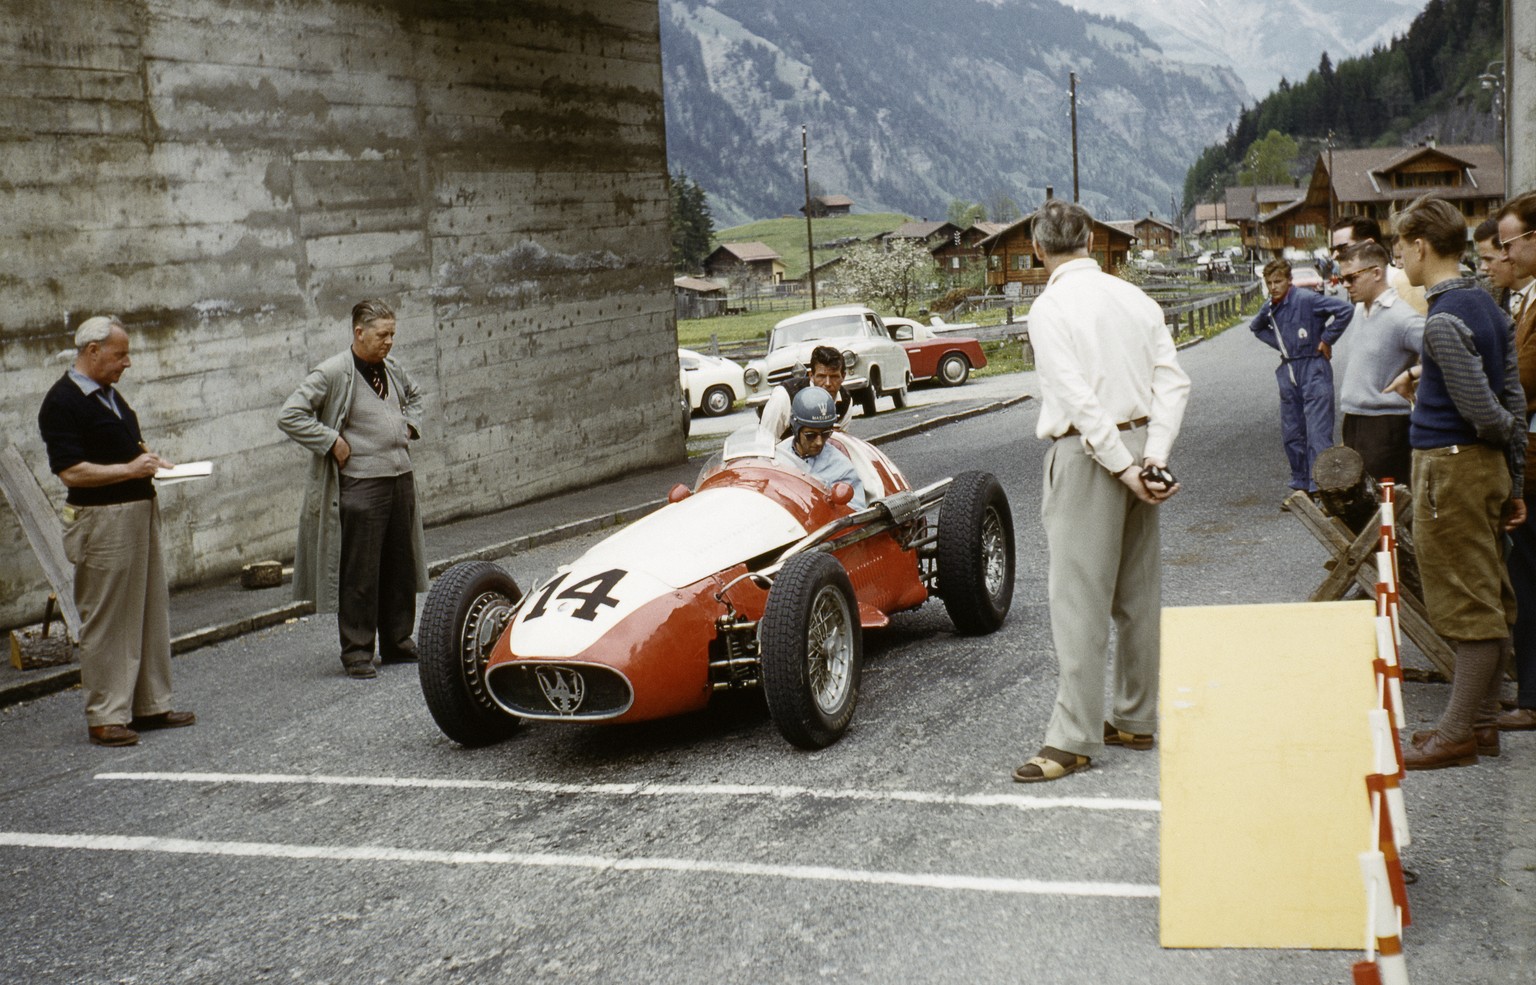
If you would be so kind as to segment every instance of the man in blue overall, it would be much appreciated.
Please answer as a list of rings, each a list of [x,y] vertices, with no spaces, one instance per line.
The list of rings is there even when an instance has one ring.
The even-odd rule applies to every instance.
[[[1353,315],[1353,307],[1343,299],[1327,297],[1309,290],[1293,290],[1290,263],[1278,258],[1264,266],[1264,280],[1270,296],[1249,327],[1259,339],[1282,354],[1276,376],[1279,387],[1283,444],[1291,470],[1291,489],[1316,492],[1311,466],[1318,454],[1333,444],[1334,400],[1331,347],[1344,332]]]

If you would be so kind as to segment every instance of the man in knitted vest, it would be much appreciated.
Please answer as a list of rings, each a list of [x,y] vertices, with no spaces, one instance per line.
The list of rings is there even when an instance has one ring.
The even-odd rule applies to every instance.
[[[1414,734],[1404,750],[1404,767],[1417,770],[1474,764],[1481,754],[1498,754],[1496,718],[1500,663],[1515,616],[1515,598],[1501,552],[1503,535],[1525,521],[1526,509],[1522,496],[1526,430],[1525,410],[1510,319],[1475,281],[1459,274],[1468,231],[1460,211],[1442,200],[1424,196],[1409,205],[1393,219],[1404,266],[1412,283],[1424,287],[1431,307],[1424,329],[1423,358],[1410,428],[1413,462],[1414,536],[1430,623],[1456,650],[1451,698],[1434,729]]]

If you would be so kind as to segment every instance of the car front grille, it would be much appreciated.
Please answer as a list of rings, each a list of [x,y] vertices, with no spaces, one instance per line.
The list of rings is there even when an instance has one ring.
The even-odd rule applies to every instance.
[[[597,665],[518,662],[493,667],[487,674],[487,684],[495,700],[509,711],[526,718],[598,720],[617,717],[627,711],[633,703],[633,691],[627,679],[615,670]]]

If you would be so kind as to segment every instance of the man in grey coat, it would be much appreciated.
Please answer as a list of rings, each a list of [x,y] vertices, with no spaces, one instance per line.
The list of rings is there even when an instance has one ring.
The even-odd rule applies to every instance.
[[[294,572],[294,597],[315,600],[317,611],[337,611],[342,665],[350,678],[375,678],[374,643],[377,635],[380,660],[387,663],[416,660],[414,640],[415,594],[428,589],[422,522],[416,499],[409,444],[420,437],[421,393],[404,368],[389,356],[396,330],[395,314],[383,300],[367,300],[352,308],[352,347],[318,364],[286,401],[277,419],[280,430],[313,454],[300,521]]]

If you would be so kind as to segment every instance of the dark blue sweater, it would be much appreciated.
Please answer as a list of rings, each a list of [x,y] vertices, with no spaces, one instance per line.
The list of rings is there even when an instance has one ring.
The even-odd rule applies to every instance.
[[[67,373],[47,392],[38,415],[39,427],[48,452],[50,468],[55,474],[80,463],[111,465],[131,462],[142,454],[142,437],[136,415],[119,392],[113,391],[123,416],[119,418],[97,396],[86,396]],[[132,479],[97,487],[68,487],[67,502],[79,506],[107,505],[155,498],[153,479]]]

